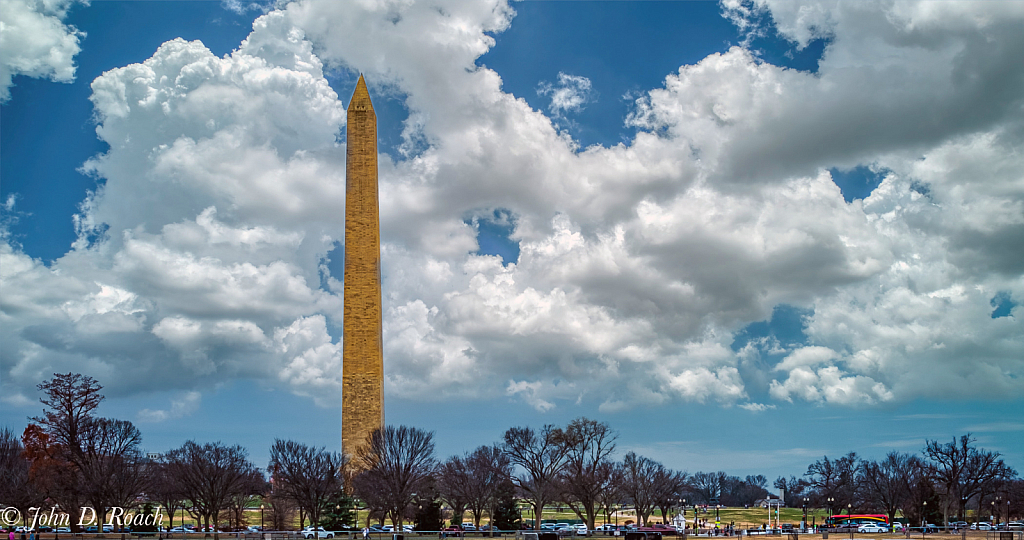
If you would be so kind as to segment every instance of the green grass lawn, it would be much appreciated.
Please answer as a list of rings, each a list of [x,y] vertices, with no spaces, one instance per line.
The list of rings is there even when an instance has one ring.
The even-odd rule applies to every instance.
[[[724,508],[719,510],[719,519],[721,524],[735,523],[738,528],[760,527],[764,523],[768,523],[769,517],[768,510],[763,508]],[[546,521],[574,522],[580,518],[563,507],[561,512],[554,509],[546,509],[542,517]],[[782,523],[791,523],[798,527],[804,512],[799,508],[780,508],[779,517]],[[813,522],[820,525],[829,514],[825,509],[808,509],[807,518],[808,525]],[[700,512],[697,517],[713,526],[715,521],[715,509],[709,508],[707,513]],[[636,520],[635,516],[619,514],[606,521],[621,524]],[[367,510],[357,510],[357,526],[361,527],[366,524]],[[649,518],[652,523],[663,522],[662,516],[658,511]],[[693,524],[694,513],[692,507],[686,510],[687,523]],[[463,522],[473,522],[472,514],[467,511],[463,516]],[[532,513],[525,509],[522,516],[527,520],[532,520]],[[603,513],[598,515],[597,525],[605,523],[606,519]],[[486,513],[480,524],[489,523]],[[774,508],[773,511],[771,524],[775,523]],[[404,523],[412,524],[411,518]]]
[[[734,523],[739,528],[760,527],[762,523],[767,523],[769,519],[769,513],[767,509],[761,508],[722,508],[718,513],[720,523],[725,524]],[[574,512],[563,510],[546,509],[542,517],[544,521],[574,521],[579,519]],[[780,508],[779,517],[782,523],[791,523],[798,526],[803,516],[803,510],[799,508]],[[808,509],[807,517],[808,525],[813,521],[818,524],[822,523],[828,514],[827,510],[821,509]],[[625,515],[620,513],[607,518],[607,522],[612,523],[624,524],[628,521],[636,521],[636,517],[632,515]],[[715,511],[712,507],[706,513],[700,511],[696,517],[713,525],[715,521]],[[664,521],[660,513],[656,511],[649,519],[652,523],[659,523]],[[688,508],[685,514],[688,523],[693,523],[694,515],[692,508]],[[602,524],[606,522],[604,514],[600,514],[597,519],[596,524]],[[524,519],[531,520],[533,515],[528,511],[523,511]],[[774,508],[770,519],[775,523]],[[675,515],[670,513],[669,520]],[[469,520],[468,513],[464,520]]]

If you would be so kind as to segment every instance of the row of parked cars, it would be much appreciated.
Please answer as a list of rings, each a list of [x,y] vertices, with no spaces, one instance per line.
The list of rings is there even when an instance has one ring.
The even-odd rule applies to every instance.
[[[969,528],[972,530],[995,531],[1012,530],[1024,530],[1024,522],[1015,522],[991,524],[990,522],[980,522],[970,524]],[[967,528],[966,522],[957,522],[958,528]]]
[[[600,531],[609,533],[613,533],[617,531],[621,533],[632,532],[655,532],[659,533],[663,536],[670,536],[677,535],[682,533],[682,529],[671,525],[659,523],[647,526],[627,525],[618,525],[608,524],[596,527],[594,531]]]
[[[101,527],[95,526],[82,527],[81,531],[87,533],[111,533],[155,533],[159,532],[168,533],[190,533],[215,532],[260,532],[263,527],[253,526],[241,528],[231,528],[197,527],[193,525],[177,526],[171,528],[163,527],[155,527],[155,530],[143,529],[134,529],[130,527],[118,528],[108,524]],[[28,526],[17,526],[12,530],[16,533],[28,533],[32,532],[45,533],[71,533],[70,527],[63,526],[59,527],[39,526],[34,529]],[[5,533],[10,532],[5,528],[0,530]]]
[[[986,522],[970,523],[963,521],[949,523],[949,530],[969,530],[996,531],[1009,530],[1014,531],[1024,530],[1024,523],[1016,522],[993,524]],[[903,532],[905,527],[901,522],[894,522],[891,531],[888,525],[878,523],[850,523],[838,525],[835,529],[846,531],[853,529],[861,533]],[[930,522],[924,525],[911,527],[913,531],[938,532],[941,527]]]
[[[491,525],[483,525],[478,528],[472,523],[467,522],[460,525],[453,525],[442,530],[442,536],[447,537],[463,537],[465,532],[480,532],[487,533],[491,532]],[[504,532],[496,527],[493,532],[499,533]],[[510,530],[505,532],[515,532]]]
[[[606,524],[594,527],[593,532],[613,533],[617,531],[624,533],[627,532],[656,532],[660,533],[664,536],[671,535],[676,535],[681,532],[679,528],[664,524],[656,524],[649,526],[621,525]],[[563,535],[590,536],[592,533],[585,524],[553,523],[545,523],[541,525],[541,530],[553,531]]]
[[[542,523],[540,527],[541,531],[550,531],[555,532],[562,536],[576,535],[581,536],[586,536],[590,534],[590,532],[586,524],[553,523]]]

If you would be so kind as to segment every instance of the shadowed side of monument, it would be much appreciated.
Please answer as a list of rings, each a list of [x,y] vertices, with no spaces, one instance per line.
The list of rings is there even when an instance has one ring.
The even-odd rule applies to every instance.
[[[383,383],[382,320],[376,117],[364,79],[360,76],[347,111],[346,209],[345,222],[344,303],[342,402],[342,451],[356,457],[372,432],[383,426]]]

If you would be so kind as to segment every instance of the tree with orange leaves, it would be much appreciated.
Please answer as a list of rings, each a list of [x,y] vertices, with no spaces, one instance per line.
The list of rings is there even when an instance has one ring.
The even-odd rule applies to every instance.
[[[42,493],[30,479],[30,463],[25,454],[25,450],[15,434],[9,428],[2,428],[0,432],[0,498],[5,504],[15,507],[24,515],[28,515],[28,508],[41,505],[44,499]]]

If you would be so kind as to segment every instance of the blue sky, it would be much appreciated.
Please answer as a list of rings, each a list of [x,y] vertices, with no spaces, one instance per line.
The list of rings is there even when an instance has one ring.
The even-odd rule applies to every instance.
[[[549,2],[452,4],[447,12],[422,5],[294,3],[278,8],[211,2],[64,2],[46,10],[28,1],[6,8],[0,117],[0,229],[0,370],[4,424],[20,429],[39,408],[34,386],[56,371],[87,372],[107,388],[102,413],[136,421],[149,451],[167,450],[190,437],[244,444],[260,466],[275,436],[335,447],[340,439],[341,260],[344,170],[344,107],[360,71],[367,77],[380,125],[387,421],[435,430],[441,457],[493,442],[511,425],[563,424],[580,415],[609,422],[620,434],[620,444],[683,470],[725,470],[733,474],[800,475],[812,460],[854,450],[869,458],[970,432],[1018,468],[1024,466],[1024,343],[1019,306],[1024,290],[1024,189],[1019,182],[1023,45],[1017,36],[1024,3],[814,4],[799,13],[783,2]]]

